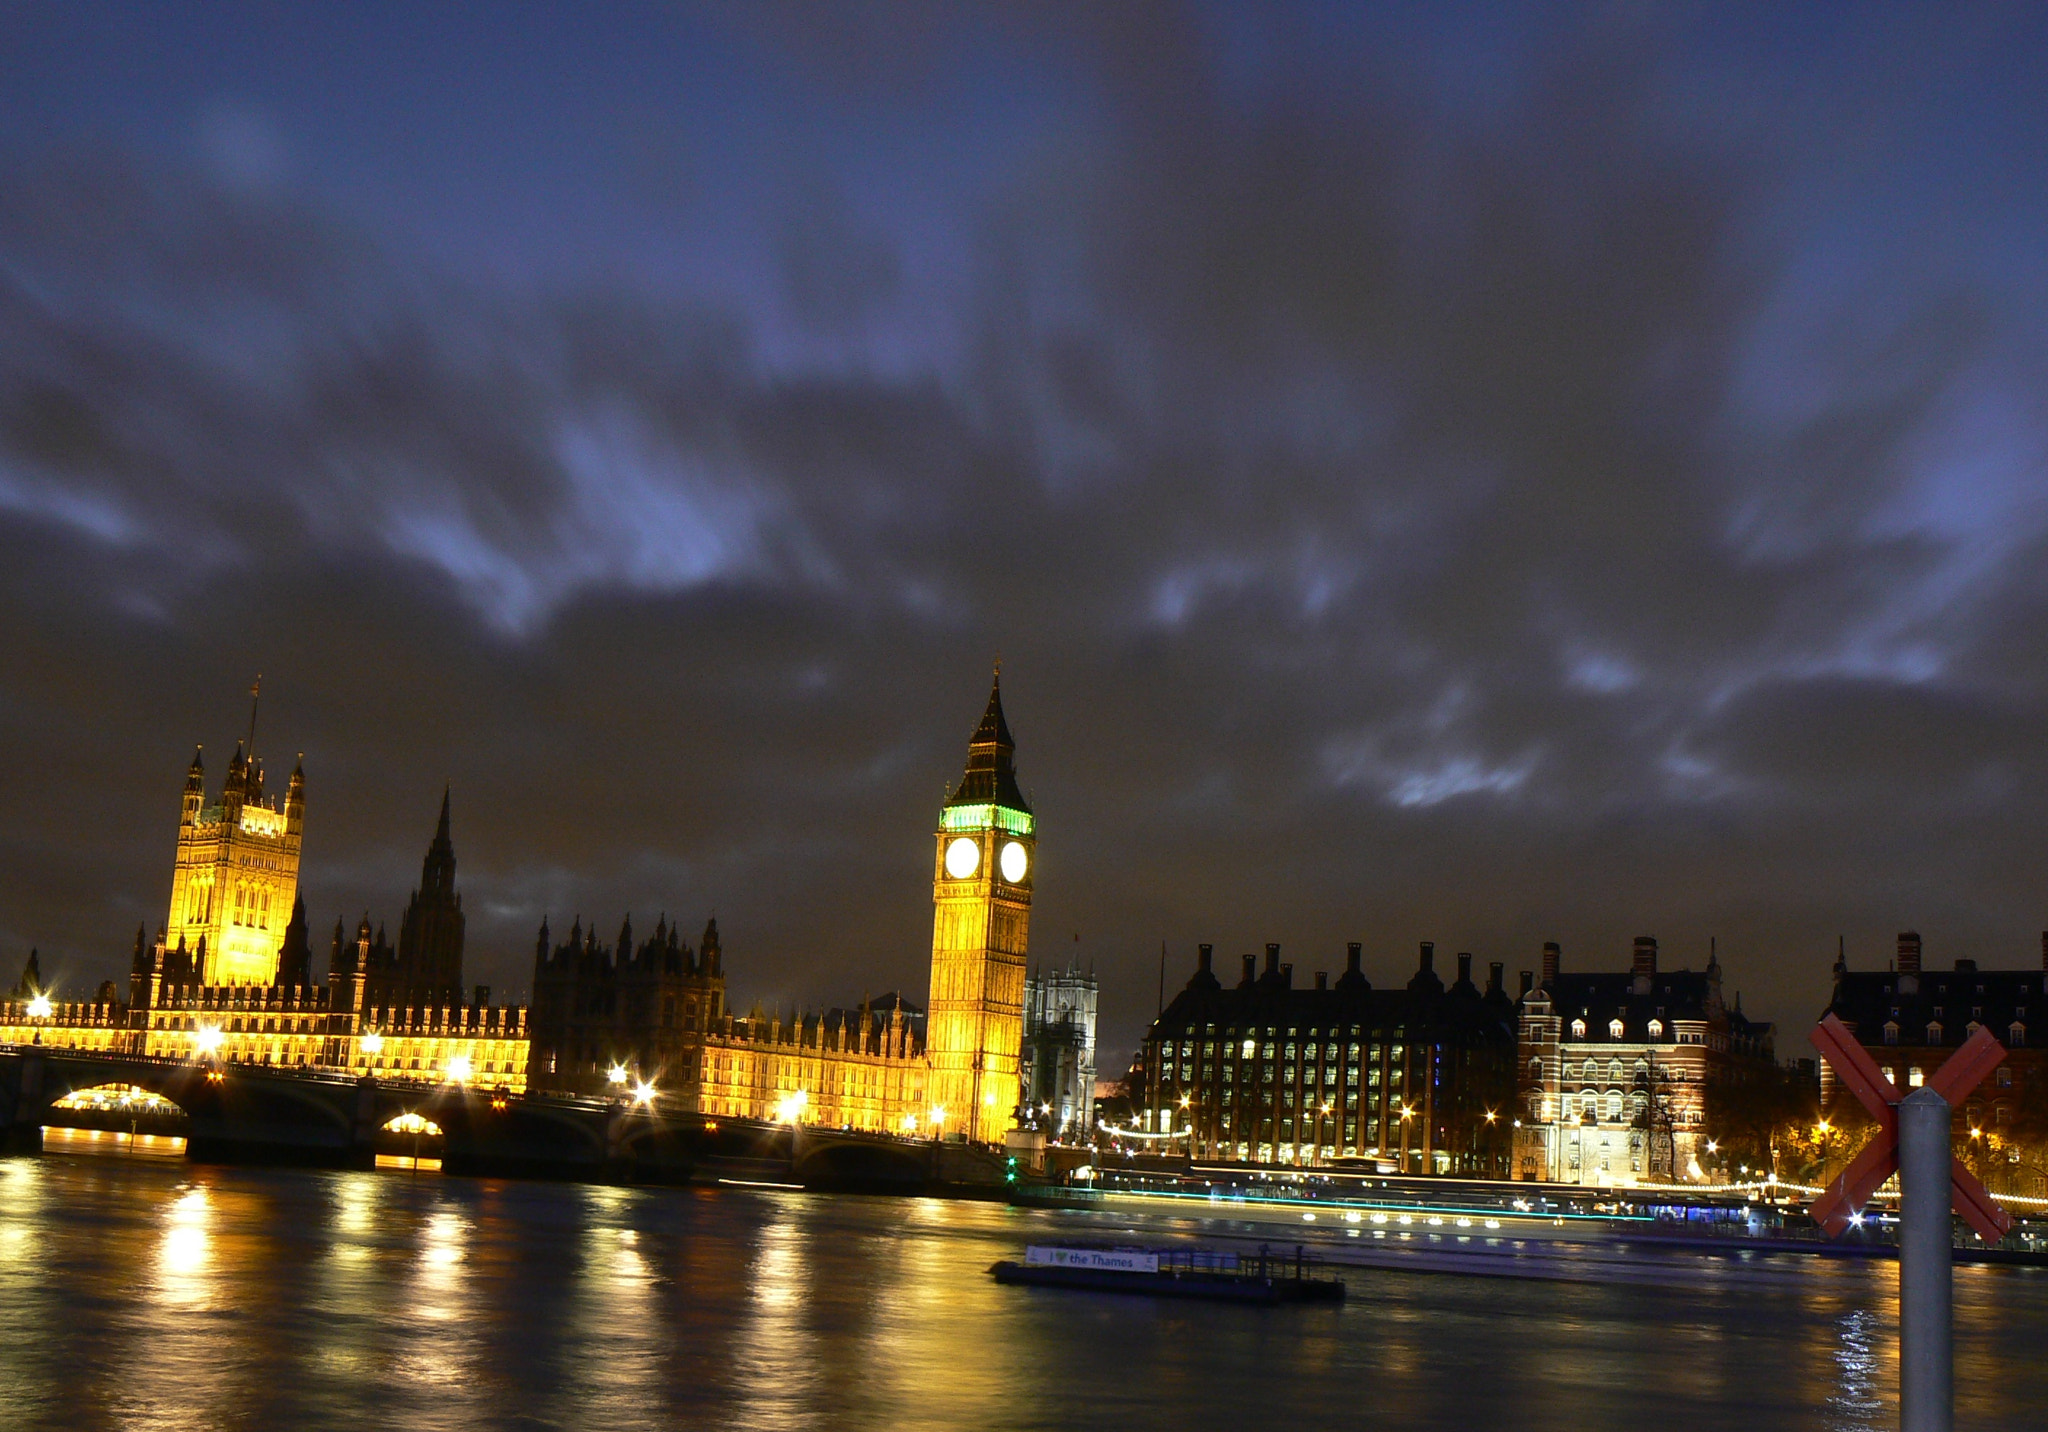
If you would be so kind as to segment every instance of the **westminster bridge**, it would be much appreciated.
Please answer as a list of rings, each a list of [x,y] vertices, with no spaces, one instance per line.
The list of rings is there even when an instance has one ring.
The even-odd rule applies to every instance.
[[[982,1148],[879,1134],[666,1111],[660,1102],[497,1091],[462,1084],[380,1080],[270,1067],[19,1045],[0,1048],[0,1112],[5,1114],[4,1152],[39,1153],[44,1125],[106,1127],[106,1121],[60,1105],[70,1095],[122,1086],[143,1090],[177,1106],[192,1161],[373,1168],[379,1151],[406,1147],[401,1129],[433,1126],[444,1173],[622,1182],[758,1181],[827,1188],[907,1192],[991,1188],[1003,1182],[1003,1159]]]

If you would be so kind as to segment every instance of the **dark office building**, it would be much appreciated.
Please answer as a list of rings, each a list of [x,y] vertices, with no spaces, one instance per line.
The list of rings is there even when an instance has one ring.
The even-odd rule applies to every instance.
[[[1212,946],[1202,945],[1196,972],[1158,1018],[1139,1055],[1145,1097],[1140,1122],[1161,1143],[1198,1159],[1309,1165],[1350,1158],[1388,1163],[1406,1172],[1505,1177],[1509,1169],[1517,1018],[1497,961],[1483,992],[1471,979],[1471,955],[1459,955],[1457,978],[1447,989],[1433,967],[1433,945],[1423,943],[1417,972],[1402,989],[1374,990],[1360,969],[1360,945],[1349,945],[1346,970],[1333,982],[1319,972],[1312,987],[1298,989],[1277,945],[1267,945],[1263,972],[1247,954],[1238,984],[1224,988],[1212,970]]]

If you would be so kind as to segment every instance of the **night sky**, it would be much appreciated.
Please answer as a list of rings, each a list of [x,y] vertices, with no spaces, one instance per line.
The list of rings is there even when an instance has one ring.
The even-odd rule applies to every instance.
[[[1866,968],[1917,926],[1933,961],[2034,965],[2048,920],[2047,25],[2038,7],[1175,8],[44,5],[0,11],[0,983],[35,944],[64,996],[124,972],[135,925],[165,919],[182,771],[201,741],[215,787],[263,673],[260,745],[275,783],[306,753],[305,889],[320,967],[336,916],[397,922],[450,781],[473,979],[523,997],[538,920],[720,919],[734,1004],[841,1003],[926,979],[933,821],[1000,661],[1021,776],[1042,822],[1033,957],[1097,964],[1109,1051],[1126,1050],[1152,1012],[1161,940],[1172,991],[1206,940],[1223,960],[1278,940],[1302,981],[1362,939],[1375,982],[1406,979],[1418,939],[1525,969],[1557,938],[1568,967],[1621,967],[1636,933],[1697,967],[1709,946],[1788,1055],[1825,1001],[1837,936]]]

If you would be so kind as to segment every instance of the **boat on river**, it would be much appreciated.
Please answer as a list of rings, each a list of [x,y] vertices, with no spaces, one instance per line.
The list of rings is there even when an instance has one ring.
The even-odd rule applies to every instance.
[[[1314,1260],[1298,1244],[1290,1255],[1274,1255],[1264,1246],[1256,1256],[1198,1249],[1168,1250],[1030,1245],[1023,1261],[999,1261],[988,1270],[999,1284],[1045,1287],[1257,1304],[1343,1301],[1346,1287],[1340,1278],[1315,1276]]]

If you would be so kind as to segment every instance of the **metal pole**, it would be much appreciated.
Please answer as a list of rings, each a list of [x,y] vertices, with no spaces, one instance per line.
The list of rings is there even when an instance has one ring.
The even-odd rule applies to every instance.
[[[1949,1103],[1933,1088],[1923,1087],[1907,1095],[1898,1106],[1900,1166],[1899,1277],[1900,1334],[1900,1395],[1902,1432],[1953,1432],[1952,1332],[1951,1112]]]

